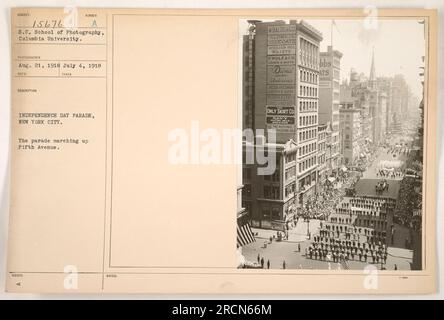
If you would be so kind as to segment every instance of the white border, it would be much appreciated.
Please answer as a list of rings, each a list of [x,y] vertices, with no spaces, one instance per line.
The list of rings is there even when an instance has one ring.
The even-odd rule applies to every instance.
[[[438,90],[444,87],[443,67],[439,60],[444,56],[444,46],[442,42],[444,14],[444,0],[412,0],[408,1],[394,0],[367,0],[361,3],[354,0],[314,0],[306,1],[277,0],[273,1],[265,0],[246,1],[234,0],[203,1],[169,0],[151,0],[148,7],[145,0],[115,0],[85,0],[77,1],[55,0],[1,0],[0,5],[0,71],[0,128],[0,299],[157,299],[315,299],[367,299],[376,297],[368,295],[238,295],[234,296],[226,295],[138,295],[60,294],[42,295],[5,293],[6,250],[8,221],[9,195],[9,164],[10,114],[10,8],[18,6],[41,7],[59,7],[68,6],[109,8],[113,7],[130,8],[362,8],[368,5],[372,5],[378,8],[394,8],[398,7],[413,8],[438,9],[438,88],[437,92],[438,120],[438,163],[437,215],[436,226],[437,235],[438,293],[430,295],[378,295],[379,299],[444,299],[444,285],[443,281],[444,269],[444,218],[439,208],[444,208],[444,197],[439,196],[444,186],[444,167],[443,146],[444,114],[440,108],[440,102],[444,100],[444,90]]]

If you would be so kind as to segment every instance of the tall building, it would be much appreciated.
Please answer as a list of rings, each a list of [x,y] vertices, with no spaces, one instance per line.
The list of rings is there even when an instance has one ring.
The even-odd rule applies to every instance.
[[[369,108],[372,120],[371,131],[371,137],[372,141],[376,146],[379,142],[380,130],[380,126],[381,116],[379,108],[379,97],[377,87],[376,74],[375,70],[374,55],[374,51],[373,49],[372,57],[370,73],[368,84],[369,92]]]
[[[329,123],[327,124],[320,124],[318,127],[318,167],[317,172],[318,170],[317,185],[318,185],[317,190],[318,193],[323,191],[323,187],[325,183],[328,176],[327,157],[327,134],[328,134],[327,130]]]
[[[391,113],[392,121],[392,130],[398,131],[402,121],[407,119],[408,115],[409,92],[409,88],[405,80],[403,75],[398,74],[393,77],[392,82],[391,101],[392,109]]]
[[[295,207],[303,204],[304,200],[314,195],[317,178],[318,102],[319,60],[319,45],[323,34],[304,21],[283,21],[263,22],[255,20],[249,22],[249,34],[244,37],[243,54],[243,102],[244,128],[261,129],[268,135],[267,130],[272,129],[276,130],[276,167],[276,173],[271,176],[258,176],[254,166],[243,165],[250,173],[245,173],[243,196],[245,207],[249,209],[253,225],[257,225],[279,229],[285,226]],[[255,145],[254,148],[267,148],[267,142],[262,146]]]
[[[370,108],[370,101],[371,91],[368,85],[368,79],[362,74],[358,75],[357,72],[352,69],[350,73],[350,80],[348,83],[344,81],[341,85],[341,99],[340,97],[341,105],[345,106],[349,104],[353,104],[353,109],[359,111],[359,125],[361,134],[360,149],[360,156],[362,160],[368,159],[369,154],[371,153],[372,137],[373,132],[372,131],[373,119]],[[341,147],[341,152],[345,151],[343,144]],[[340,137],[343,142],[345,137]],[[344,130],[341,124],[341,132]],[[350,160],[350,156],[349,158],[348,163]]]
[[[371,66],[369,78],[369,85],[368,85],[370,89],[375,90],[377,89],[377,83],[375,67],[374,54],[374,50],[373,48],[372,57]]]
[[[243,64],[242,72],[243,70],[242,77],[242,93],[243,91],[242,100],[242,109],[243,111],[242,128],[245,129],[247,128],[254,129],[253,117],[254,113],[254,36],[255,28],[253,24],[250,24],[249,30],[249,34],[243,36],[243,57],[242,66]]]
[[[341,130],[341,152],[343,156],[343,164],[352,165],[353,160],[355,165],[361,166],[364,161],[368,159],[371,152],[372,130],[372,126],[373,120],[370,113],[370,106],[369,101],[370,95],[370,91],[368,87],[368,80],[364,77],[357,77],[357,73],[352,70],[351,73],[350,82],[348,83],[344,81],[341,86],[341,94],[340,103],[342,112],[341,113],[341,122],[340,126]],[[354,117],[352,122],[358,118],[359,124],[355,123],[353,127],[348,121],[345,109],[353,109],[353,115],[349,115]],[[353,128],[359,127],[359,131],[354,130],[353,133],[358,132],[358,137],[355,133],[353,136],[346,137],[345,134],[346,126]],[[345,148],[345,144],[349,145],[353,145],[353,138],[359,149],[354,152]],[[359,161],[356,161],[359,154]],[[359,112],[359,116],[355,115]]]
[[[320,52],[319,106],[319,123],[323,124],[330,123],[332,132],[331,143],[331,151],[330,168],[334,171],[341,165],[340,142],[339,114],[340,92],[340,61],[342,57],[342,53],[336,50],[333,50],[332,46],[328,46],[327,52]]]
[[[330,176],[332,172],[332,131],[330,122],[329,121],[326,125],[326,129],[325,136],[326,134],[325,157],[325,175]]]
[[[382,106],[381,105],[382,119],[382,126],[381,130],[384,135],[388,134],[390,128],[391,122],[391,118],[390,116],[392,107],[391,104],[392,81],[392,79],[388,77],[377,77],[377,84],[378,90],[383,97],[381,102]]]
[[[354,107],[353,101],[341,103],[340,110],[340,120],[341,136],[342,140],[341,142],[343,161],[345,165],[356,165],[358,160],[363,154],[361,156],[362,150],[362,142],[361,119],[360,111]]]
[[[374,52],[373,51],[371,66],[370,75],[368,83],[369,95],[369,109],[372,120],[371,131],[371,135],[373,144],[377,145],[384,142],[387,130],[387,93],[378,86],[378,81],[376,77],[375,66]]]

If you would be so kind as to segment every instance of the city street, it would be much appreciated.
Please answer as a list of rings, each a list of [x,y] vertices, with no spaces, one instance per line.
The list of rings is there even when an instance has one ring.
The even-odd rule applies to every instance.
[[[290,231],[289,240],[278,241],[274,240],[270,243],[269,236],[276,235],[276,231],[252,228],[252,232],[259,232],[255,242],[243,247],[243,254],[248,261],[257,262],[257,258],[258,254],[264,258],[264,268],[267,268],[267,261],[270,260],[270,269],[282,269],[284,260],[288,269],[337,269],[339,268],[344,269],[343,265],[339,263],[304,258],[305,250],[311,242],[306,237],[307,223],[300,220],[297,227]],[[411,250],[389,247],[386,268],[393,269],[396,263],[398,270],[410,270],[410,264],[412,257]],[[348,261],[349,270],[362,269],[369,263],[354,261]],[[310,230],[314,236],[318,231],[320,220],[310,220]],[[379,270],[381,264],[374,264]],[[298,244],[301,248],[301,252],[298,251]]]
[[[392,162],[396,163],[396,161],[404,162],[406,160],[407,156],[401,153],[394,156],[392,153],[388,152],[390,148],[378,147],[375,158],[371,164],[366,170],[363,174],[363,178],[368,179],[382,178],[381,176],[377,175],[378,171],[382,169],[384,163]],[[400,180],[402,177],[394,177],[393,179]]]
[[[325,45],[322,33],[324,26],[296,20],[284,21],[246,20],[243,41],[243,127],[249,129],[274,130],[276,134],[274,141],[246,141],[243,151],[245,158],[251,143],[259,150],[274,147],[276,171],[268,177],[261,175],[258,170],[259,164],[243,162],[241,199],[238,215],[239,234],[238,246],[243,252],[246,268],[363,269],[368,264],[373,264],[380,269],[395,270],[420,270],[422,258],[421,244],[422,212],[422,159],[418,151],[422,151],[423,89],[421,76],[411,80],[404,72],[386,72],[394,61],[381,59],[386,47],[371,48],[357,58],[355,50],[347,52],[347,46]],[[411,64],[412,71],[420,66]],[[270,229],[250,228],[252,226]]]
[[[311,235],[311,240],[315,236],[319,235],[321,221],[317,219],[311,219],[309,224],[300,217],[295,227],[288,231],[288,239],[277,242],[277,231],[265,229],[252,228],[253,234],[255,234],[256,242],[251,243],[243,247],[243,254],[248,261],[257,262],[258,255],[264,259],[264,268],[267,268],[267,262],[270,261],[270,269],[282,269],[284,261],[287,269],[293,269],[297,268],[306,269],[346,269],[344,264],[327,261],[311,259],[305,257],[305,250],[310,246],[311,242],[307,236],[308,230]],[[394,243],[388,247],[388,254],[385,269],[390,270],[395,269],[395,265],[398,270],[410,270],[412,261],[412,250],[405,249],[405,239],[410,237],[408,228],[395,224],[395,228]],[[393,155],[387,152],[387,148],[379,147],[372,163],[362,175],[369,179],[383,179],[376,174],[380,168],[382,162],[392,160]],[[347,261],[347,267],[352,270],[363,269],[369,262]],[[406,155],[397,155],[398,160],[404,160]],[[381,269],[381,264],[373,264],[379,269]],[[387,178],[389,182],[391,178]],[[274,235],[274,239],[270,240]]]

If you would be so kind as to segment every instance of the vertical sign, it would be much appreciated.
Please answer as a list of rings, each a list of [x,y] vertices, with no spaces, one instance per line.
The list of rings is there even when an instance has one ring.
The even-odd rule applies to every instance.
[[[328,54],[323,54],[321,53],[320,57],[320,61],[319,65],[320,69],[319,80],[322,81],[331,81],[332,79],[332,70],[333,72],[332,64],[332,60],[330,55]]]

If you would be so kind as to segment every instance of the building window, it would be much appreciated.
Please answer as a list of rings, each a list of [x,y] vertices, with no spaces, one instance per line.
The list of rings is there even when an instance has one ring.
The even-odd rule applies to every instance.
[[[272,209],[272,219],[275,219],[276,220],[280,218],[280,213],[278,208],[274,207]]]

